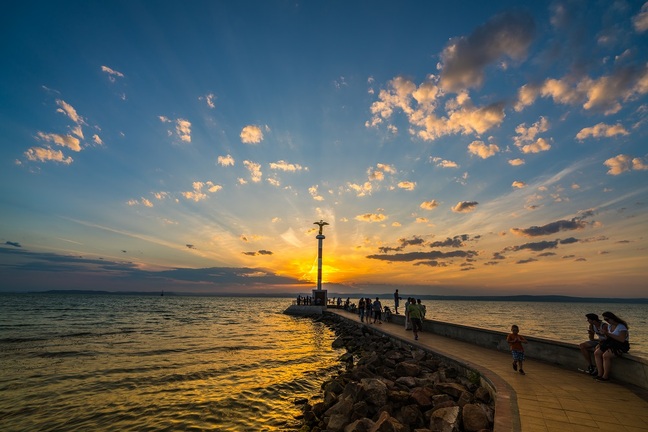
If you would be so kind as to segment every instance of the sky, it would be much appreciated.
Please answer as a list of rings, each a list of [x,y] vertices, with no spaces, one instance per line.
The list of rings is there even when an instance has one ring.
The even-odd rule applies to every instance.
[[[209,293],[307,293],[317,285],[317,222],[323,221],[323,288],[332,293],[387,293],[445,295],[563,295],[593,297],[648,297],[648,2],[640,1],[250,1],[25,1],[7,4],[0,19],[0,129],[0,292],[75,289]]]

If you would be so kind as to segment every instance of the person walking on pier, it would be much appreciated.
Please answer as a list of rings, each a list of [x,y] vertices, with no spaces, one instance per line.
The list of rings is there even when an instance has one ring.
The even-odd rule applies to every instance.
[[[376,297],[376,299],[373,303],[374,320],[373,321],[374,325],[375,324],[377,320],[379,324],[382,324],[382,305],[379,299],[379,297]]]
[[[423,330],[422,325],[423,312],[420,304],[414,301],[410,304],[408,308],[409,318],[411,322],[415,340],[418,340],[418,332]]]
[[[361,322],[364,322],[365,310],[366,306],[365,305],[365,299],[361,297],[359,300],[358,305],[358,311],[360,318]]]
[[[511,329],[511,333],[507,337],[507,341],[510,347],[513,359],[512,367],[515,371],[519,371],[520,374],[525,375],[523,367],[523,363],[525,359],[523,343],[525,344],[529,342],[521,335],[519,333],[519,327],[516,325],[512,325]]]

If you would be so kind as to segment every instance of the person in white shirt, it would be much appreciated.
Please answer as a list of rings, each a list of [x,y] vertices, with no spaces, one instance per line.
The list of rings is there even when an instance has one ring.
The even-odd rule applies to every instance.
[[[602,330],[606,337],[598,346],[595,351],[595,357],[598,374],[595,379],[601,382],[605,382],[609,380],[609,376],[612,364],[612,357],[619,356],[629,351],[629,327],[627,322],[617,316],[613,313],[608,311],[603,313],[603,318],[609,325]]]

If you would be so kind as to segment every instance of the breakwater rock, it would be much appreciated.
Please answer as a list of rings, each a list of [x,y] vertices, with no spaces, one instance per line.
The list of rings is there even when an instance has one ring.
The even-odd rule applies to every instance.
[[[322,385],[322,401],[304,403],[301,432],[419,432],[434,431],[451,432],[492,430],[494,415],[494,402],[488,390],[479,386],[479,375],[463,377],[456,369],[422,350],[406,344],[398,344],[388,337],[372,330],[372,326],[360,326],[333,314],[325,314],[320,320],[330,326],[335,332],[337,337],[333,344],[333,348],[345,348],[346,352],[341,356],[341,360],[347,367]]]

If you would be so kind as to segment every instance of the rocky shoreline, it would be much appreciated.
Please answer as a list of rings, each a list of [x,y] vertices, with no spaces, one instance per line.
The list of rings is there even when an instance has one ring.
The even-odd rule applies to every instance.
[[[480,378],[478,373],[463,377],[456,368],[415,347],[397,343],[388,337],[373,330],[371,326],[360,326],[334,314],[326,314],[318,319],[333,329],[337,337],[333,344],[333,348],[346,348],[346,353],[341,356],[341,360],[346,366],[345,370],[322,384],[322,400],[318,402],[295,401],[304,405],[300,432],[461,432],[493,431],[494,402],[488,389],[480,386]]]

